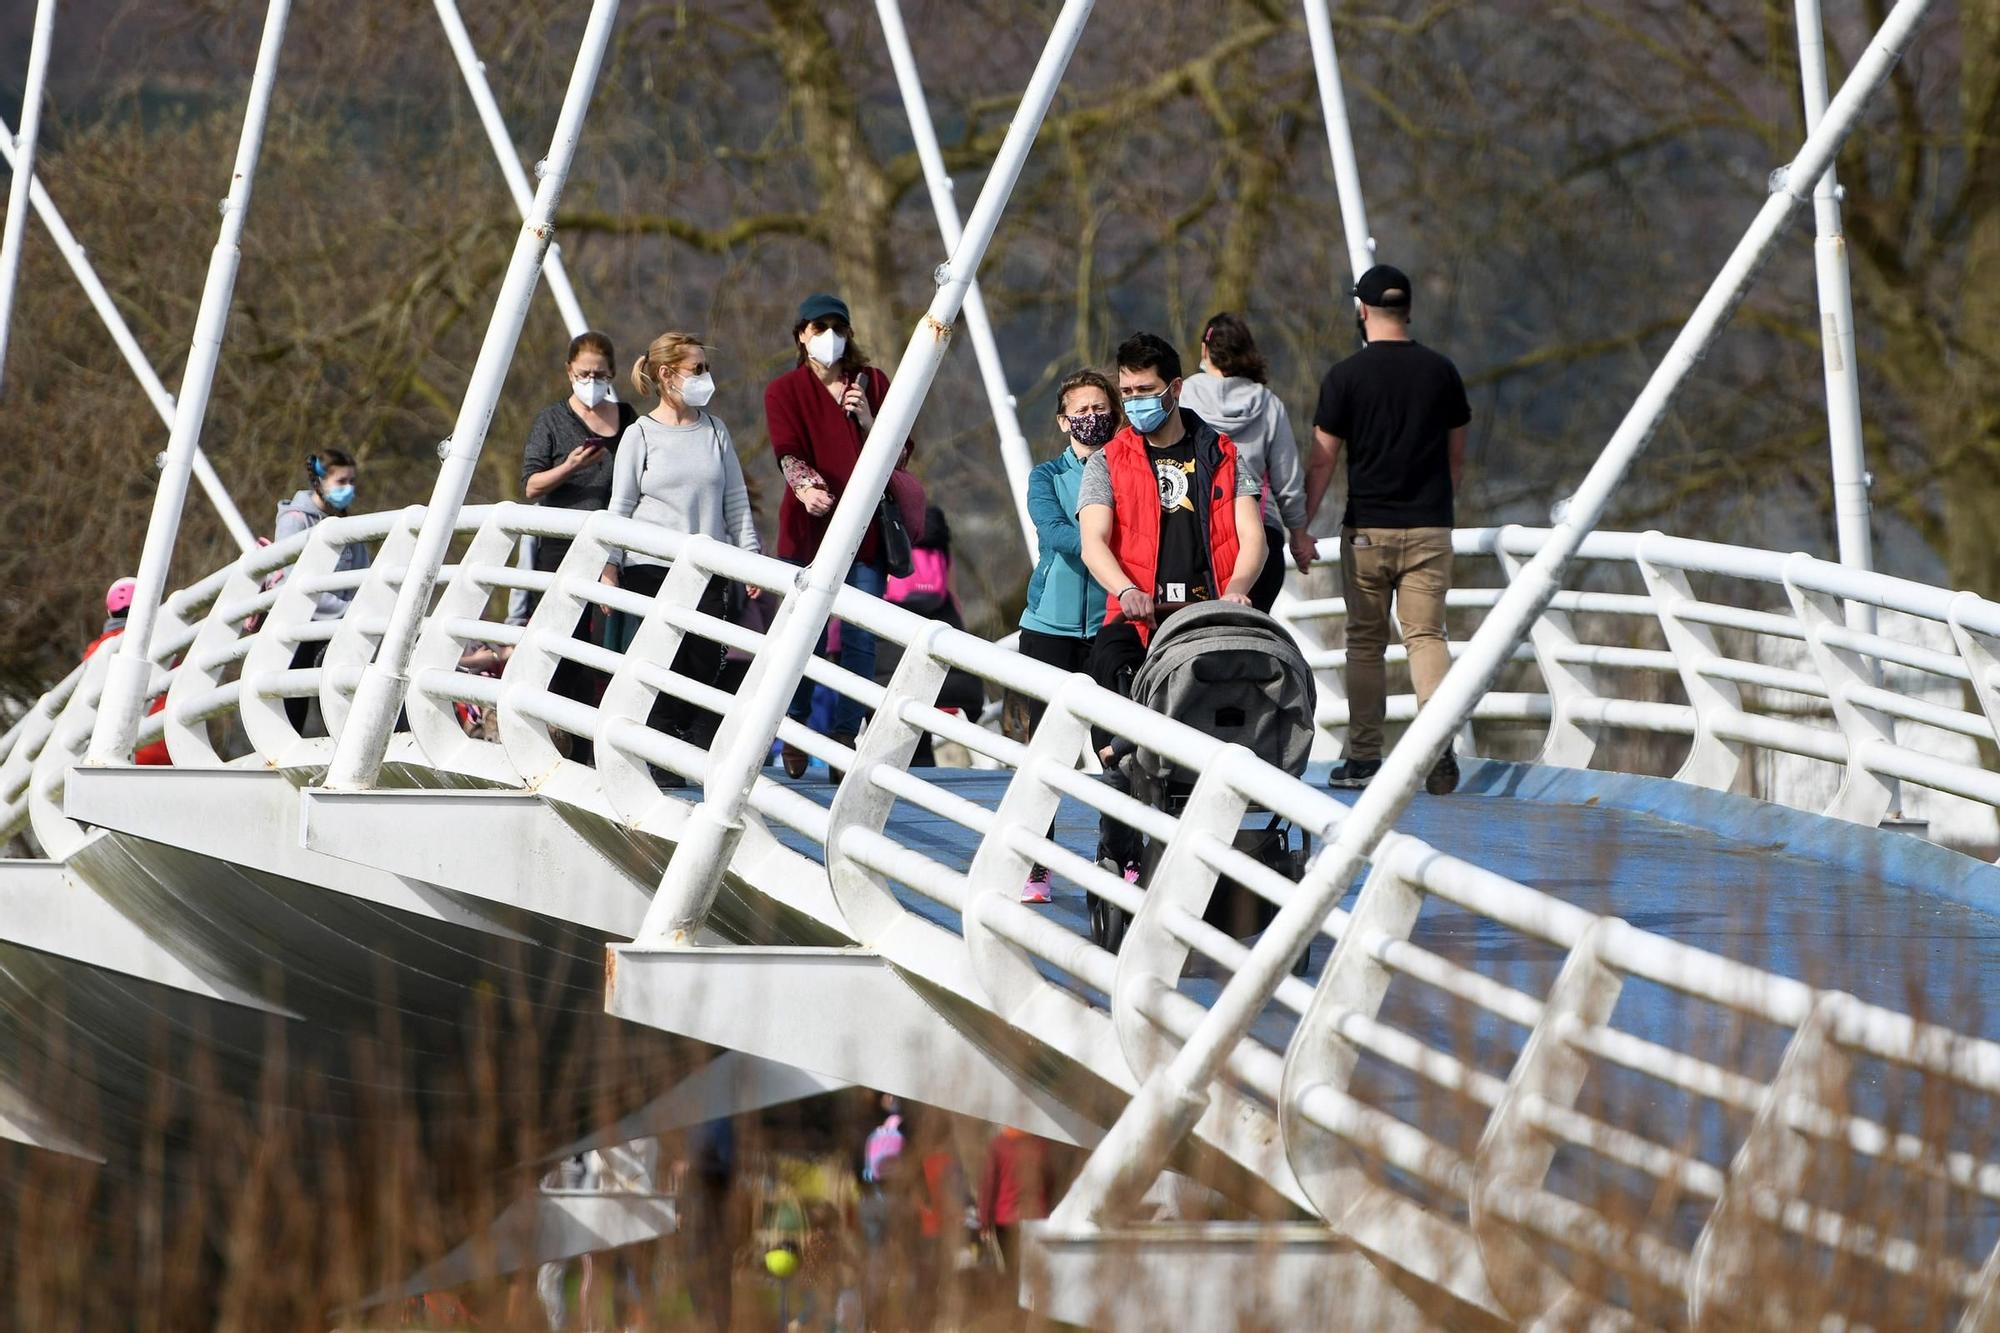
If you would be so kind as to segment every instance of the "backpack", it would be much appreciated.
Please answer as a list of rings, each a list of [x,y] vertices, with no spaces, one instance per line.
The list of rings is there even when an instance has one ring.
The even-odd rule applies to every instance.
[[[908,575],[889,579],[887,591],[888,600],[920,615],[930,617],[943,608],[949,598],[949,558],[943,550],[920,546],[913,549],[910,557],[911,569]]]

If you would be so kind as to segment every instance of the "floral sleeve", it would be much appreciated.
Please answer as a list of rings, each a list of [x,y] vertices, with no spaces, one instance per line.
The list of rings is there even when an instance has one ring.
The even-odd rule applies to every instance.
[[[823,475],[795,455],[787,454],[781,456],[779,461],[787,486],[795,492],[816,488],[825,489],[826,483]]]

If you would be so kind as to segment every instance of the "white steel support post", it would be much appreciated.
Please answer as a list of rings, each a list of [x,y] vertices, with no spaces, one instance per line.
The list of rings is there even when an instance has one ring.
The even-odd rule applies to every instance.
[[[290,9],[290,0],[270,0],[254,71],[217,243],[212,253],[166,452],[165,463],[150,515],[126,631],[119,639],[95,722],[87,757],[92,765],[129,761],[139,722],[144,712],[151,673],[150,654],[152,629],[159,610],[219,356],[241,258],[241,244]]]
[[[1869,480],[1865,463],[1849,258],[1843,232],[1841,192],[1831,159],[1814,188],[1816,282],[1820,315],[1838,557],[1842,564],[1859,570],[1872,570]],[[1828,74],[1820,0],[1797,0],[1797,23],[1805,123],[1809,134],[1821,122],[1828,103]],[[1850,600],[1844,607],[1844,621],[1850,628],[1873,633],[1877,612],[1872,604]]]
[[[953,182],[944,162],[898,0],[877,0],[876,7],[940,232],[947,250],[956,253],[963,231],[953,191]],[[1038,543],[1025,498],[1032,463],[1030,448],[1018,420],[1015,400],[1008,387],[998,344],[976,279],[964,294],[963,315],[1000,441],[1001,457],[1031,562],[1038,558]]]
[[[533,194],[516,148],[485,75],[485,64],[480,60],[454,0],[435,0],[435,7],[454,56],[520,217],[527,220],[533,205]],[[542,276],[572,338],[590,328],[566,272],[559,246],[552,239],[542,265]]]
[[[89,261],[87,255],[38,178],[30,180],[31,203],[104,326],[164,424],[171,430],[176,405]],[[193,460],[193,474],[241,551],[250,551],[256,547],[256,535],[248,526],[203,451],[197,445]],[[16,140],[4,120],[0,118],[0,150],[11,170],[20,171]]]
[[[1303,0],[1317,84],[1327,133],[1336,189],[1351,272],[1350,286],[1372,265],[1375,244],[1369,230],[1351,127],[1347,113],[1328,0]]]
[[[407,571],[374,661],[364,670],[345,727],[340,731],[325,786],[357,790],[374,784],[407,689],[409,663],[537,285],[543,259],[553,237],[555,216],[613,28],[620,0],[594,0],[535,198],[522,227],[452,433],[450,447],[433,490]]]
[[[3,382],[13,306],[25,236],[41,110],[52,43],[57,0],[38,0],[32,32],[23,101],[19,147],[15,157],[4,229],[0,234],[0,382]]]
[[[1093,7],[1094,0],[1066,0],[951,259],[937,270],[938,291],[910,340],[817,555],[786,600],[714,744],[703,800],[690,814],[639,938],[641,944],[685,944],[705,916],[742,829],[741,816],[787,707],[875,513],[895,463],[946,352],[949,335]]]
[[[1786,225],[1899,57],[1933,0],[1899,0],[1856,63],[1849,78],[1788,169],[1774,175],[1771,194],[1575,493],[1566,515],[1534,558],[1507,587],[1429,703],[1416,717],[1283,908],[1217,998],[1208,1016],[1166,1068],[1148,1079],[1093,1154],[1052,1220],[1056,1225],[1077,1228],[1106,1225],[1128,1213],[1209,1105],[1209,1089],[1362,864],[1409,803],[1429,769],[1558,590],[1563,570],[1654,433],[1683,384],[1722,330]]]

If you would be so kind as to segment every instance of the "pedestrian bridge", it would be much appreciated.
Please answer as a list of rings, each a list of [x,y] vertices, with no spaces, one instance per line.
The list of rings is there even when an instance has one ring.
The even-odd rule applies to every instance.
[[[0,864],[0,1133],[48,1150],[114,1159],[134,1153],[150,1089],[196,1046],[252,1087],[260,1032],[275,1021],[331,1052],[393,1010],[418,1033],[453,1022],[473,993],[527,981],[547,1034],[603,1023],[700,1040],[755,1072],[598,1127],[602,1143],[851,1082],[1093,1148],[1084,1176],[1031,1243],[1023,1299],[1065,1321],[1157,1327],[1133,1284],[1192,1318],[1323,1319],[1332,1300],[1382,1326],[1512,1327],[1540,1321],[1795,1326],[1835,1308],[1849,1326],[1990,1328],[2000,1321],[2000,1154],[1982,1135],[2000,1090],[2000,1036],[1979,984],[2000,958],[2000,868],[1880,824],[1916,812],[1962,841],[1988,840],[2000,798],[2000,604],[1804,557],[1642,534],[1593,534],[1459,743],[1467,778],[1459,795],[1416,798],[1352,882],[1332,883],[1326,854],[1293,879],[1237,851],[1232,836],[1254,806],[1334,842],[1349,809],[1311,773],[1304,782],[1045,664],[844,588],[833,610],[903,650],[886,686],[814,659],[807,675],[877,712],[854,749],[786,723],[780,732],[844,779],[757,777],[723,882],[709,896],[667,903],[658,887],[700,800],[712,752],[646,726],[654,696],[671,690],[721,715],[720,750],[762,677],[764,636],[695,609],[711,578],[764,586],[789,610],[798,570],[627,520],[506,504],[463,510],[412,661],[406,707],[375,783],[336,791],[320,785],[409,563],[423,510],[335,518],[196,581],[163,604],[143,743],[165,737],[172,768],[84,763],[110,653],[101,653],[46,695],[0,742],[0,833],[29,835],[40,857]],[[1514,528],[1459,532],[1453,638],[1463,640],[1550,534]],[[1180,818],[1123,797],[1089,772],[1095,725],[1203,774]],[[1319,731],[1330,758],[1344,731],[1338,603],[1302,582],[1283,608],[1320,676]],[[951,668],[1050,703],[1027,746],[934,706]],[[751,657],[743,695],[726,695],[665,668],[691,631]],[[1260,941],[1235,940],[1202,921],[1220,880],[1292,909]],[[1139,887],[1091,859],[1101,812],[1143,831],[1159,856]],[[617,548],[673,564],[657,599],[602,585],[596,575]],[[643,617],[624,655],[574,636],[591,603]],[[1090,941],[1086,894],[1134,914],[1117,954]],[[549,691],[564,659],[609,676],[596,707]],[[527,537],[575,539],[553,576],[516,563]],[[971,756],[971,768],[910,769],[923,731]],[[497,679],[457,669],[474,643],[513,648]],[[1034,861],[1057,877],[1052,906],[1017,901]],[[467,734],[458,705],[498,710],[497,740]],[[284,704],[312,699],[330,735],[301,735]],[[316,593],[354,588],[345,618],[313,620]],[[501,619],[513,590],[540,597],[525,627]],[[1307,912],[1303,974],[1279,936]],[[367,570],[334,572],[343,545],[372,547]],[[1177,1082],[1218,1041],[1217,1077]],[[294,669],[297,646],[319,640],[324,665]]]

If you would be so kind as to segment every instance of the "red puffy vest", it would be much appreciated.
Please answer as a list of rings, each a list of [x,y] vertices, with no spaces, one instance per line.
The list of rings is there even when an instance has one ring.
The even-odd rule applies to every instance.
[[[1150,592],[1156,585],[1161,518],[1159,482],[1142,437],[1128,425],[1104,447],[1113,490],[1113,523],[1109,546],[1134,584]],[[1197,493],[1204,489],[1209,498],[1206,531],[1212,586],[1219,596],[1233,573],[1239,549],[1234,510],[1237,460],[1234,442],[1185,410],[1182,421],[1194,443]],[[1107,590],[1106,623],[1124,620],[1115,589]],[[1150,626],[1135,625],[1143,643],[1150,639]]]

